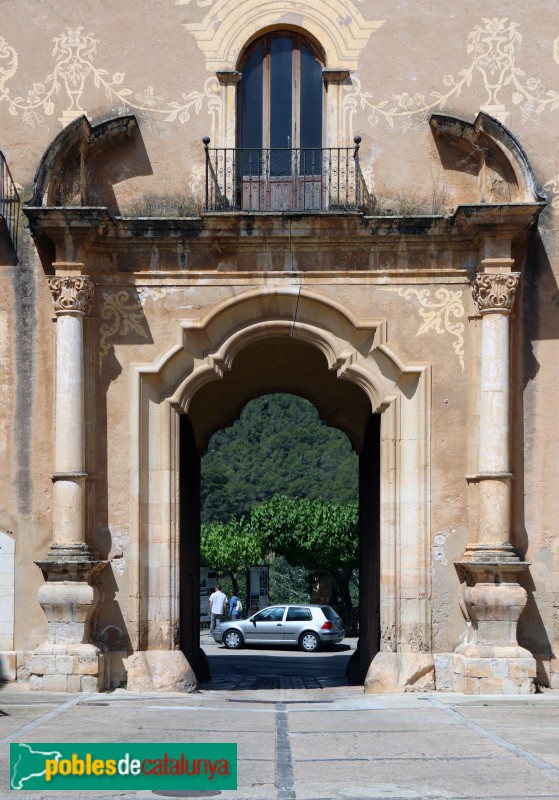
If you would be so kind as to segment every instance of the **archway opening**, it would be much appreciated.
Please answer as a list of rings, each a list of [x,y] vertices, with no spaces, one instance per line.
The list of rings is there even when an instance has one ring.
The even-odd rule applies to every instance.
[[[380,506],[380,416],[372,412],[369,398],[355,384],[339,379],[335,371],[329,369],[325,355],[313,345],[294,337],[273,336],[249,343],[236,355],[229,369],[221,379],[204,384],[193,396],[186,413],[181,416],[180,479],[181,494],[180,557],[180,645],[201,681],[209,679],[207,663],[200,649],[200,594],[199,590],[201,502],[200,460],[214,432],[233,424],[249,401],[263,395],[286,393],[304,398],[314,405],[323,421],[347,434],[358,457],[359,551],[358,567],[360,577],[358,611],[359,639],[358,655],[354,659],[354,676],[362,680],[371,661],[379,648],[380,632],[380,539],[379,528]]]

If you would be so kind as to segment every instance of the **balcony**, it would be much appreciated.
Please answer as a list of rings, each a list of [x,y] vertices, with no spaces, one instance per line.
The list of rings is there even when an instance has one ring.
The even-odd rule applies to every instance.
[[[337,148],[209,148],[210,139],[204,136],[205,158],[205,211],[262,213],[273,212],[355,212],[370,208],[373,200],[367,189],[359,165],[359,149],[361,137],[355,136],[353,147]]]
[[[2,152],[0,152],[0,217],[4,219],[14,250],[17,255],[21,201],[7,163]]]

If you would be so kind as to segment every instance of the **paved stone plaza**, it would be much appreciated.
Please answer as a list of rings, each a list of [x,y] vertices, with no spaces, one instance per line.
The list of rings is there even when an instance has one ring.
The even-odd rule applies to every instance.
[[[351,650],[309,658],[306,654],[262,650],[230,654],[221,647],[206,645],[215,681],[192,695],[163,694],[139,695],[120,690],[110,693],[68,695],[59,693],[31,692],[25,687],[11,686],[0,689],[0,799],[9,799],[8,759],[9,741],[221,742],[238,742],[238,790],[218,793],[222,800],[291,800],[362,800],[423,798],[517,800],[532,798],[559,799],[559,692],[549,690],[538,695],[469,697],[458,694],[365,695],[362,687],[343,685],[343,669]],[[99,797],[145,800],[159,796],[211,796],[209,792],[155,793],[145,792],[103,792]],[[85,795],[69,792],[32,792],[33,800],[68,800]]]

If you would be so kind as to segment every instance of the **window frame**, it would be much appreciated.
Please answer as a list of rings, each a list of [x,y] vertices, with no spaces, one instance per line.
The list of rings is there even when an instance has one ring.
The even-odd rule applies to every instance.
[[[260,45],[264,45],[264,50],[262,66],[262,141],[261,148],[265,150],[271,147],[270,103],[271,43],[273,39],[283,37],[291,39],[293,43],[292,60],[292,130],[290,149],[300,149],[300,129],[301,55],[301,45],[305,46],[321,67],[321,73],[325,68],[325,59],[316,44],[303,34],[289,29],[277,29],[263,34],[252,40],[245,50],[239,62],[238,68],[241,78],[237,86],[237,99],[236,106],[237,114],[236,137],[237,147],[242,147],[242,76],[243,70],[249,58]],[[320,148],[326,147],[327,93],[326,83],[322,77],[321,113],[321,139]]]

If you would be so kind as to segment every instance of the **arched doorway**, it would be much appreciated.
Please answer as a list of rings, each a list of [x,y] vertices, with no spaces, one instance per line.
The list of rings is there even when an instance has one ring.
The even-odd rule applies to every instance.
[[[265,392],[290,391],[314,402],[323,419],[345,431],[361,455],[361,567],[364,577],[361,601],[361,676],[379,649],[394,660],[396,681],[402,652],[407,654],[409,664],[430,650],[430,604],[428,528],[429,514],[429,369],[422,365],[404,365],[388,348],[383,320],[355,319],[331,297],[313,289],[264,289],[244,291],[209,308],[203,317],[180,324],[180,341],[154,364],[138,367],[132,406],[137,412],[138,438],[138,479],[132,499],[137,512],[138,558],[131,594],[130,620],[137,621],[137,649],[171,649],[179,644],[200,673],[204,665],[198,660],[199,544],[199,458],[214,431],[232,423],[248,400]],[[161,448],[161,438],[166,436],[171,446]]]
[[[251,342],[236,355],[230,369],[221,380],[207,383],[198,389],[191,400],[188,413],[180,416],[180,646],[200,677],[206,674],[198,649],[199,637],[199,592],[198,588],[200,523],[200,454],[219,419],[219,427],[232,424],[246,403],[255,396],[274,392],[287,391],[305,397],[320,409],[323,419],[346,433],[350,438],[359,456],[359,491],[360,525],[359,533],[360,613],[359,677],[363,680],[371,660],[380,648],[379,594],[380,574],[380,416],[372,413],[370,400],[360,387],[347,381],[340,381],[329,368],[324,354],[307,342],[288,336],[270,336]]]

